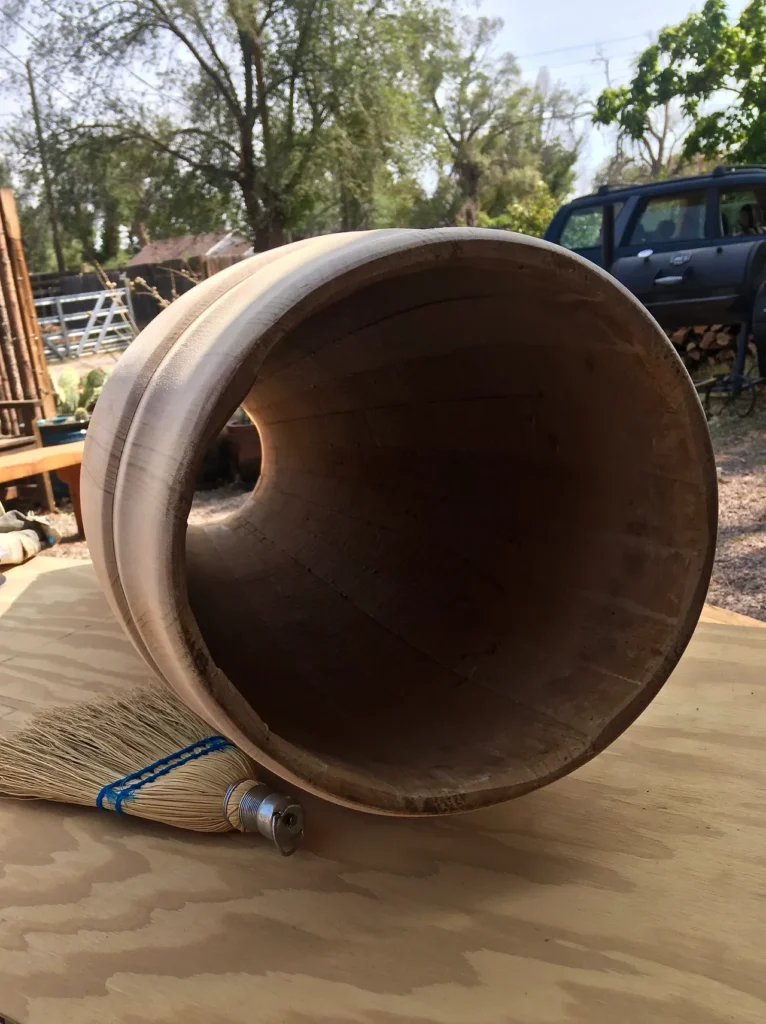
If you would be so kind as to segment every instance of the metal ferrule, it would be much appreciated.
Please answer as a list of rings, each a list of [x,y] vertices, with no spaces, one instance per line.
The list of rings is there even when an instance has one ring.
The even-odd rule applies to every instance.
[[[239,807],[240,828],[249,833],[257,832],[271,840],[282,855],[288,856],[295,852],[302,840],[304,834],[305,816],[303,808],[294,798],[274,792],[267,786],[257,783],[240,798]],[[230,787],[224,799],[224,815],[231,795],[239,782]]]

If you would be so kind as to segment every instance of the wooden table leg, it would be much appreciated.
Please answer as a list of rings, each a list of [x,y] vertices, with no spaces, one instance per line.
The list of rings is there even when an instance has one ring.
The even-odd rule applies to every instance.
[[[84,538],[84,531],[82,517],[80,495],[80,476],[81,464],[76,464],[70,466],[59,468],[56,471],[61,480],[67,485],[72,503],[79,535]]]

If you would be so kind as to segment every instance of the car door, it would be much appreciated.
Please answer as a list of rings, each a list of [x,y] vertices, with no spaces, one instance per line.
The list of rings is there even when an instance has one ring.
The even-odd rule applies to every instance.
[[[713,298],[710,271],[711,252],[708,237],[708,220],[709,190],[704,187],[693,189],[685,188],[642,197],[627,227],[610,272],[638,298],[663,326],[672,327],[690,323],[715,321],[688,319],[706,306],[705,299]]]

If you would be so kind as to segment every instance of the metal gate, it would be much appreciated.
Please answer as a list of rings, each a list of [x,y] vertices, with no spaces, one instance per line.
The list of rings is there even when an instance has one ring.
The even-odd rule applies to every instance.
[[[102,291],[58,296],[46,296],[33,300],[37,310],[41,337],[48,356],[62,361],[102,351],[126,349],[138,332],[130,307],[130,295],[126,288],[116,286]]]

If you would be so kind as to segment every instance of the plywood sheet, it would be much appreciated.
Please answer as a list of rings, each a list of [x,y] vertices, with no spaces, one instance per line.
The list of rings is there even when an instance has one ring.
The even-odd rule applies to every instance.
[[[653,705],[618,742],[574,776],[506,806],[438,822],[367,817],[310,800],[307,845],[286,861],[253,836],[198,837],[99,812],[34,804],[0,803],[0,1011],[23,1024],[255,1024],[716,1024],[766,1021],[766,704],[766,633],[756,627],[703,622],[680,666]],[[77,698],[146,679],[146,670],[112,621],[88,563],[41,559],[10,573],[0,592],[0,730],[14,727],[34,706]]]

